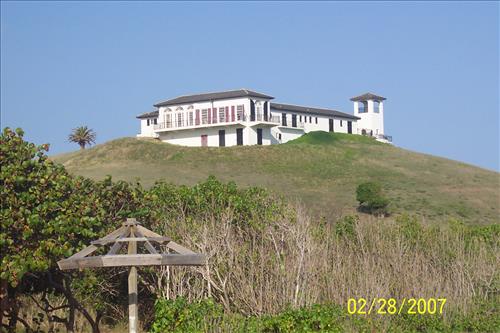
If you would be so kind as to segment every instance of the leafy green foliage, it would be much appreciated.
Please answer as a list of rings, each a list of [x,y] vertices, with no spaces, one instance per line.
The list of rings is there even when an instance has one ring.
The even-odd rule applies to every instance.
[[[198,332],[205,332],[209,327],[219,323],[223,315],[222,306],[216,303],[211,299],[205,299],[189,304],[185,298],[179,297],[174,300],[158,299],[155,304],[155,320],[151,328],[151,332],[159,333],[168,332],[176,333],[185,332],[189,333]]]
[[[150,331],[151,333],[170,332],[181,332],[196,333],[217,331],[258,333],[293,332],[301,333],[310,332],[371,332],[378,331],[403,333],[424,332],[496,332],[500,324],[500,318],[494,310],[498,305],[498,301],[491,300],[486,302],[479,301],[474,311],[464,314],[455,311],[449,314],[447,319],[443,321],[443,316],[435,314],[415,315],[402,314],[387,317],[387,321],[375,320],[373,316],[357,315],[348,315],[345,307],[334,304],[318,304],[297,309],[287,309],[275,315],[267,315],[246,317],[236,314],[222,313],[222,306],[209,299],[189,303],[182,297],[175,300],[158,300],[155,304],[155,319]]]
[[[356,198],[359,203],[362,210],[366,210],[373,214],[385,214],[387,211],[387,207],[389,203],[389,199],[385,198],[382,192],[382,188],[380,184],[375,182],[366,182],[359,185],[356,190]]]
[[[23,132],[19,129],[15,132],[6,127],[0,138],[0,159],[1,217],[0,250],[2,254],[0,278],[9,281],[11,285],[17,285],[26,272],[42,272],[54,265],[55,261],[71,254],[85,242],[96,237],[101,227],[101,222],[95,215],[96,202],[92,190],[92,181],[81,178],[74,178],[67,173],[62,166],[55,164],[47,159],[48,145],[36,146],[23,140]]]

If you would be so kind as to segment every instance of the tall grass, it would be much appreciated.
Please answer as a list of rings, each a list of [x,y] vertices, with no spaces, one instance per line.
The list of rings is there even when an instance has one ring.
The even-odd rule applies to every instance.
[[[476,302],[498,296],[500,281],[498,269],[500,260],[498,224],[488,227],[467,227],[455,222],[442,226],[426,226],[410,216],[400,216],[394,219],[359,218],[347,216],[334,223],[313,221],[300,209],[291,208],[294,213],[289,212],[272,224],[264,223],[256,227],[233,223],[230,209],[220,219],[208,218],[193,225],[193,221],[181,220],[168,223],[168,229],[173,230],[191,247],[208,255],[209,266],[195,270],[178,268],[151,272],[143,278],[153,294],[169,298],[180,296],[193,300],[202,297],[212,297],[224,306],[226,311],[250,315],[275,314],[286,308],[307,306],[318,303],[334,303],[345,305],[349,298],[393,297],[400,300],[404,298],[447,298],[447,309],[464,313]]]

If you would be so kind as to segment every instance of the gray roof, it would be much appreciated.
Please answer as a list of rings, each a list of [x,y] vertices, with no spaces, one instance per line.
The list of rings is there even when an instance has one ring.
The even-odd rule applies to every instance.
[[[184,104],[205,101],[226,99],[244,97],[256,97],[268,99],[273,99],[274,97],[253,91],[245,89],[236,90],[219,92],[188,95],[181,96],[155,104],[154,106],[156,107],[174,105]]]
[[[144,113],[137,116],[136,118],[140,119],[151,118],[158,117],[159,113],[158,109],[153,111]]]
[[[334,116],[347,118],[352,119],[362,119],[352,115],[342,112],[336,110],[321,108],[302,106],[286,104],[276,103],[271,103],[271,109],[278,110],[291,111],[314,114],[319,115]]]
[[[372,100],[381,101],[386,100],[386,98],[378,95],[373,94],[368,92],[359,96],[354,97],[349,100],[354,101],[363,101]]]

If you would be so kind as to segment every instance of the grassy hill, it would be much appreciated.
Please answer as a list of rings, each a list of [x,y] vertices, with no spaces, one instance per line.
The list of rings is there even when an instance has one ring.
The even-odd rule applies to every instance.
[[[468,223],[482,224],[497,223],[500,215],[500,177],[498,173],[451,160],[413,152],[377,142],[370,138],[354,135],[313,132],[284,145],[229,147],[222,148],[208,147],[193,148],[176,146],[156,141],[125,138],[115,140],[84,150],[51,157],[56,161],[64,164],[70,172],[100,180],[109,173],[115,179],[131,181],[140,180],[143,185],[149,186],[161,178],[177,184],[192,184],[213,175],[224,181],[232,180],[243,186],[262,186],[293,199],[298,199],[315,212],[328,217],[349,213],[356,211],[355,189],[359,183],[370,180],[381,181],[391,202],[393,212],[406,212],[419,214],[427,220],[436,221],[457,217]]]

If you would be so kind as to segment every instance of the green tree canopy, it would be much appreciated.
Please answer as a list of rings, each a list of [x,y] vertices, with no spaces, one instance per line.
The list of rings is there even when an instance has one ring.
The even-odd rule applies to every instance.
[[[96,133],[91,129],[90,129],[86,126],[81,126],[72,130],[72,132],[67,139],[71,142],[75,142],[79,145],[81,149],[85,149],[86,146],[95,143],[96,135]]]

